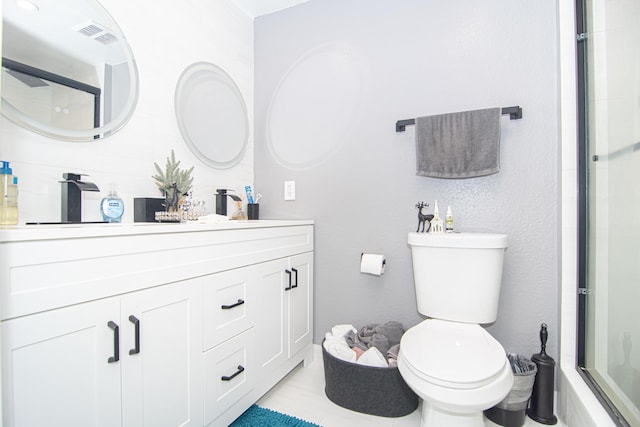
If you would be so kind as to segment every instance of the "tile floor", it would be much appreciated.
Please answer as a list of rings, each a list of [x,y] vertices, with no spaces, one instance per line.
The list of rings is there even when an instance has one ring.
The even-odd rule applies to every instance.
[[[419,427],[420,421],[420,408],[407,416],[396,418],[379,417],[356,412],[340,407],[329,400],[324,393],[324,375],[321,349],[319,345],[314,345],[314,361],[306,367],[300,365],[296,368],[257,402],[260,406],[298,417],[325,427]],[[543,426],[527,417],[524,426],[529,427]],[[486,420],[485,427],[494,427],[498,425]],[[562,427],[559,422],[557,426]]]

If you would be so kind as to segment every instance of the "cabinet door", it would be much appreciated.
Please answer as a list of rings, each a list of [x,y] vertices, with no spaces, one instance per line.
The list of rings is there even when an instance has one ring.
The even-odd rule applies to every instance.
[[[260,304],[257,310],[255,330],[256,351],[258,360],[258,367],[263,372],[268,372],[272,369],[277,368],[288,359],[287,351],[285,321],[287,314],[285,304],[285,288],[289,286],[289,276],[285,273],[289,266],[287,258],[256,264],[257,282],[255,287],[256,297]]]
[[[113,359],[115,348],[115,331],[107,325],[112,320],[114,326],[120,322],[119,299],[113,298],[78,305],[6,321],[2,323],[3,422],[5,427],[62,426],[66,427],[117,426],[121,424],[120,381],[120,364]]]
[[[122,297],[123,330],[121,336],[123,378],[122,382],[123,424],[131,427],[198,426],[202,426],[202,291],[201,282],[195,279],[138,292]],[[136,322],[138,330],[138,346],[136,346]]]
[[[291,257],[289,270],[292,271],[293,279],[293,288],[285,294],[288,299],[288,328],[289,358],[305,347],[311,344],[312,340],[312,319],[313,309],[312,305],[313,285],[313,253],[306,253]]]

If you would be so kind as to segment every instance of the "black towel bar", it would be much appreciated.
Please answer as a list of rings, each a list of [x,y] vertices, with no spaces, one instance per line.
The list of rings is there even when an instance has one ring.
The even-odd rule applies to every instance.
[[[502,115],[509,114],[511,120],[522,119],[522,108],[518,106],[512,106],[510,107],[506,107],[502,108],[501,113]],[[401,132],[405,131],[406,126],[411,125],[415,125],[415,119],[405,119],[396,121],[396,132]]]

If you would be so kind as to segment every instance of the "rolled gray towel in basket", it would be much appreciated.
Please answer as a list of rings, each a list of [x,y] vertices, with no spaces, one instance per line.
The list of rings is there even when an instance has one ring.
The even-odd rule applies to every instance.
[[[388,339],[390,347],[399,344],[402,336],[405,331],[403,326],[400,322],[394,321],[389,321],[384,324],[376,326],[375,329],[375,333],[383,335]]]
[[[395,344],[397,345],[391,346],[387,352],[387,357],[388,363],[390,367],[396,367],[397,365],[397,361],[398,355],[400,348],[400,344]]]
[[[362,327],[358,332],[356,338],[357,342],[364,344],[369,349],[372,336],[376,333],[375,329],[379,324],[373,323],[374,324],[369,324]]]
[[[353,331],[349,331],[345,334],[344,338],[348,345],[352,348],[357,347],[364,351],[368,349],[367,345],[359,341],[358,337]]]
[[[389,339],[384,335],[376,333],[371,338],[370,344],[370,348],[373,347],[377,348],[380,352],[382,355],[386,354],[390,347],[389,343]]]

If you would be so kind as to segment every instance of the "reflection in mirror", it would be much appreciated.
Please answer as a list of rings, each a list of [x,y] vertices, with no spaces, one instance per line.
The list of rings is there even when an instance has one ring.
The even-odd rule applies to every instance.
[[[96,0],[5,0],[3,8],[2,113],[16,123],[43,135],[69,141],[89,141],[111,135],[127,123],[137,103],[138,75],[132,52],[119,26]],[[21,4],[32,5],[25,10]]]
[[[100,106],[101,92],[99,88],[18,63],[7,59],[3,59],[3,85],[2,95],[4,99],[18,110],[27,113],[45,126],[77,130],[92,130],[100,126]]]
[[[249,128],[246,105],[239,89],[233,80],[225,71],[213,64],[204,62],[198,62],[187,67],[180,77],[176,88],[175,101],[176,117],[181,134],[192,152],[204,163],[218,169],[225,169],[233,167],[242,159],[248,142]]]

